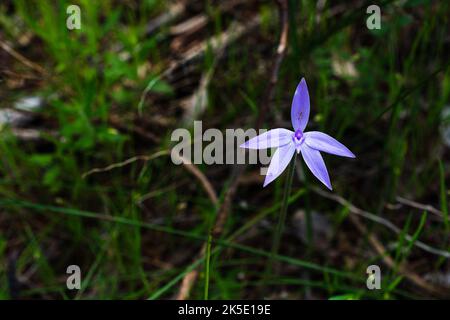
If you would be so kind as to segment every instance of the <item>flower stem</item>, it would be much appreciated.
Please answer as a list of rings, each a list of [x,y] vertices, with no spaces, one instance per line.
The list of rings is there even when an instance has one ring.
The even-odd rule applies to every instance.
[[[211,249],[212,235],[211,229],[208,235],[208,237],[206,250],[205,257],[205,277],[204,296],[204,300],[208,300],[209,290],[210,270]]]
[[[277,227],[273,238],[272,247],[269,266],[268,275],[273,269],[274,259],[278,252],[283,231],[287,214],[288,202],[289,197],[293,180],[295,170],[296,156],[295,154],[289,165],[288,172],[285,183],[283,196],[282,205],[278,219]]]

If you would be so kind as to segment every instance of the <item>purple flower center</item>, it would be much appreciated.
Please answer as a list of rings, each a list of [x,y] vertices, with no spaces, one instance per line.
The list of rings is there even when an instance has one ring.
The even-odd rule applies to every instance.
[[[292,139],[295,145],[298,154],[300,151],[300,147],[303,143],[305,138],[304,137],[303,133],[299,128],[298,131],[297,129],[292,137]]]
[[[300,141],[303,137],[303,132],[299,129],[295,131],[294,135],[293,139],[294,137],[294,140],[297,140],[294,142],[300,142]]]

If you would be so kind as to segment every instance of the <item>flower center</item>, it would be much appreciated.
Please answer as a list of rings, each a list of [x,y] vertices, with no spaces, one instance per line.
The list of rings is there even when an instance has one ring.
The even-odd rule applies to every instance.
[[[303,133],[299,128],[298,131],[297,129],[292,137],[292,139],[294,143],[296,149],[298,154],[300,151],[300,147],[303,143],[304,141],[304,137]]]
[[[299,129],[297,130],[296,130],[293,137],[294,141],[294,142],[299,143],[303,137],[303,132]]]

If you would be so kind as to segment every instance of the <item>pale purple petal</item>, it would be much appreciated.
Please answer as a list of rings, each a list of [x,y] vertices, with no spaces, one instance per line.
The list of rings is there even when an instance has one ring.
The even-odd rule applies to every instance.
[[[310,107],[310,102],[308,90],[306,82],[304,78],[302,78],[295,91],[292,103],[291,110],[291,119],[293,127],[296,130],[300,129],[300,130],[304,131],[309,119]]]
[[[346,147],[335,139],[328,135],[324,133],[316,131],[312,131],[304,133],[305,141],[306,144],[313,149],[340,156],[346,157],[355,158],[355,155]]]
[[[316,178],[317,178],[331,190],[332,188],[327,169],[324,162],[320,152],[316,150],[311,148],[307,144],[303,143],[300,148],[302,156],[306,164]]]
[[[276,128],[278,129],[273,129],[255,137],[240,145],[241,148],[256,149],[262,149],[273,148],[283,146],[291,142],[292,138],[293,132],[287,129],[281,128]]]
[[[278,148],[275,152],[271,160],[266,176],[263,187],[267,186],[270,183],[278,177],[285,169],[291,160],[295,152],[295,146],[292,142],[288,144]]]

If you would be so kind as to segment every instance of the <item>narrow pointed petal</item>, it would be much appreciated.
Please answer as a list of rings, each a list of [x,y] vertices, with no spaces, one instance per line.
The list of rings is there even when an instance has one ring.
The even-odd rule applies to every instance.
[[[240,145],[241,148],[256,149],[262,149],[273,148],[283,146],[291,142],[292,138],[293,132],[287,129],[281,128],[273,129],[255,137]]]
[[[330,136],[324,133],[316,131],[312,131],[304,133],[305,139],[305,143],[310,147],[316,150],[325,152],[327,153],[345,157],[355,158],[356,156],[346,147],[338,141]]]
[[[295,152],[295,146],[292,142],[288,144],[278,148],[275,152],[271,160],[266,176],[263,187],[265,187],[274,180],[284,171],[291,160]]]
[[[309,119],[310,109],[310,102],[308,90],[306,82],[304,78],[302,78],[295,91],[292,103],[291,110],[291,119],[293,127],[296,130],[300,129],[300,130],[304,131]]]
[[[320,152],[316,150],[311,148],[304,143],[301,147],[301,153],[304,160],[306,164],[315,177],[317,178],[331,190],[332,188],[327,169],[324,162]]]

